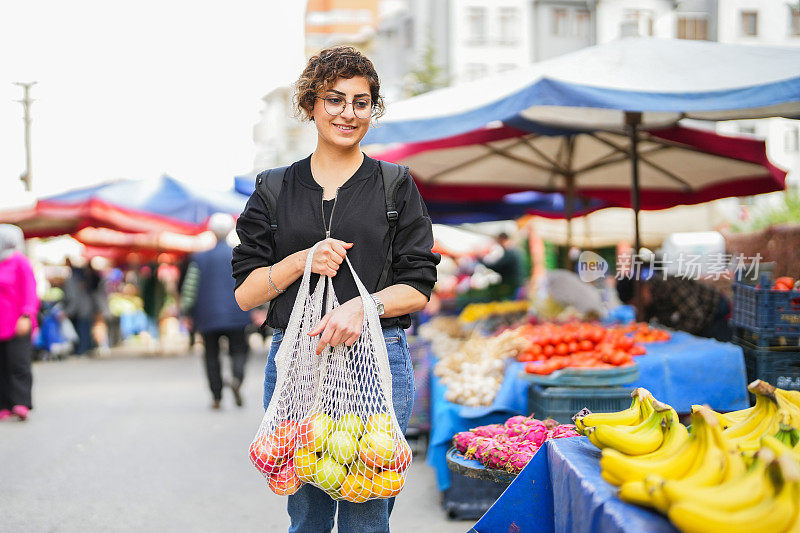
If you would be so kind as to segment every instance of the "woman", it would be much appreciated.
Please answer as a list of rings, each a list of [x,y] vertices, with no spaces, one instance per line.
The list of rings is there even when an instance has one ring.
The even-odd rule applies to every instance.
[[[308,334],[319,335],[318,354],[328,345],[353,344],[360,336],[364,309],[348,267],[340,268],[346,255],[378,305],[392,373],[393,406],[401,428],[405,430],[410,416],[414,393],[412,366],[403,329],[410,326],[409,314],[425,307],[435,281],[439,256],[431,252],[433,242],[430,218],[412,179],[405,179],[396,192],[398,218],[392,249],[390,274],[383,286],[377,287],[389,251],[386,199],[378,162],[364,155],[359,147],[373,117],[379,117],[383,109],[378,77],[370,60],[349,46],[326,49],[310,59],[297,84],[296,105],[300,114],[315,124],[319,136],[314,154],[291,165],[286,172],[276,208],[277,230],[273,235],[263,200],[256,192],[251,196],[236,226],[241,243],[234,251],[232,260],[236,301],[246,311],[273,299],[266,322],[275,330],[266,369],[264,392],[265,409],[271,399],[277,377],[274,359],[290,315],[310,247],[324,239],[313,255],[312,273],[331,277],[340,306],[324,316]],[[292,533],[332,531],[337,503],[318,488],[306,484],[287,501]],[[388,519],[394,500],[379,499],[359,504],[338,501],[338,527],[341,532],[389,531]]]
[[[32,376],[31,369],[31,334],[36,325],[36,315],[39,304],[33,272],[28,259],[19,251],[23,245],[23,232],[16,226],[0,223],[0,420],[8,418],[13,414],[21,420],[26,420],[32,404],[31,399]]]

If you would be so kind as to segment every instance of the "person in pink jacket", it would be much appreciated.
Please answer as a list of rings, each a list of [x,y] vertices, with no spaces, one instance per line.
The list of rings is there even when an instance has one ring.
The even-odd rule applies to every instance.
[[[0,420],[16,415],[20,420],[25,420],[32,406],[31,393],[32,382],[31,359],[31,334],[37,325],[36,318],[39,302],[36,292],[36,283],[31,265],[27,258],[21,251],[23,240],[22,231],[16,225],[0,224]]]

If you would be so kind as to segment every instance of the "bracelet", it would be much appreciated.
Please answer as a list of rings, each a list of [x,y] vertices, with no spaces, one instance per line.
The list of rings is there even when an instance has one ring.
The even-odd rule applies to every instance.
[[[268,280],[269,284],[276,292],[280,294],[285,292],[285,289],[283,290],[277,288],[277,287],[272,280],[271,277],[272,266],[270,266],[268,272]]]

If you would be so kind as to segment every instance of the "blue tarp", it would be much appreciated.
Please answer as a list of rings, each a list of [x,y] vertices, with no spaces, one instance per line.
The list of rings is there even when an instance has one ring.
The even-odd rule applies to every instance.
[[[584,437],[549,440],[502,495],[472,529],[480,533],[504,533],[511,531],[522,533],[559,532],[582,533],[677,533],[675,529],[663,515],[622,502],[617,496],[617,488],[601,479],[599,461],[600,452]]]
[[[244,208],[246,197],[236,192],[210,190],[191,184],[186,184],[165,175],[157,179],[149,180],[122,180],[100,185],[75,190],[43,198],[42,201],[75,204],[96,200],[119,207],[158,215],[193,224],[203,224],[209,216],[217,212],[232,214],[239,214]]]
[[[745,367],[741,348],[735,345],[697,337],[681,332],[674,332],[670,342],[646,344],[648,355],[635,358],[639,367],[639,378],[632,386],[646,387],[657,398],[672,406],[680,413],[688,413],[692,404],[709,404],[714,410],[725,411],[743,409],[749,407]],[[502,387],[491,406],[480,408],[471,408],[451,403],[444,399],[445,388],[436,377],[432,376],[431,397],[432,426],[427,461],[436,470],[439,489],[446,490],[451,484],[446,458],[453,434],[478,426],[505,421],[508,417],[518,414],[527,414],[527,383],[518,377],[524,369],[524,363],[512,362],[507,369]]]

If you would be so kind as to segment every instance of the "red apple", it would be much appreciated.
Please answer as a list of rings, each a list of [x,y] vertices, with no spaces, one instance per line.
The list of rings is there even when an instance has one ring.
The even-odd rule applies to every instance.
[[[334,423],[330,416],[324,413],[316,413],[301,421],[298,432],[298,446],[310,448],[313,452],[321,452],[324,450],[328,435],[332,430]]]
[[[407,469],[411,462],[412,458],[412,452],[410,447],[404,440],[397,440],[395,443],[394,455],[392,459],[386,469],[403,473]]]
[[[296,493],[304,482],[297,476],[293,462],[289,461],[283,465],[279,471],[269,476],[269,487],[275,494],[282,495],[290,495]]]
[[[281,466],[287,457],[286,450],[282,450],[275,438],[268,436],[261,436],[252,442],[250,448],[250,456],[251,460],[258,470],[265,474],[271,474],[279,471]]]

